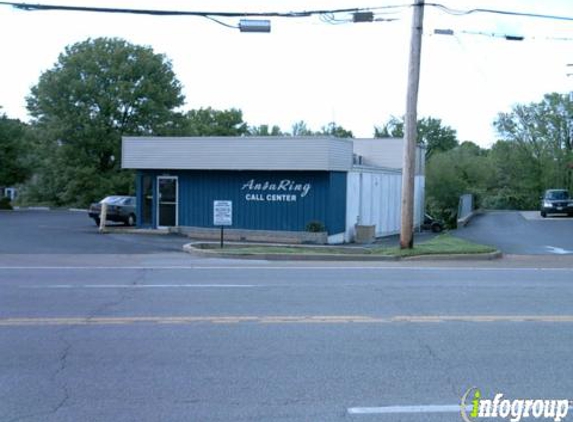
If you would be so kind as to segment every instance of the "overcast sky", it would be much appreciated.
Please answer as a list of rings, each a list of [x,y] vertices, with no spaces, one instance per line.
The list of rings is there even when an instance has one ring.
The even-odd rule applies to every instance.
[[[160,17],[43,11],[27,12],[0,5],[0,45],[2,61],[0,69],[0,105],[9,117],[28,120],[24,99],[43,71],[50,69],[66,46],[92,37],[120,37],[137,44],[149,45],[172,60],[175,73],[183,85],[187,109],[211,106],[216,109],[239,108],[250,125],[275,124],[288,131],[295,121],[304,120],[315,130],[334,120],[359,137],[372,137],[375,125],[381,125],[392,116],[403,116],[405,109],[407,68],[412,8],[380,9],[376,17],[397,19],[391,22],[328,24],[317,17],[296,19],[272,18],[271,34],[242,33],[199,17]],[[459,140],[470,140],[487,147],[497,139],[492,124],[499,112],[509,111],[514,104],[540,101],[545,93],[573,91],[573,77],[568,77],[567,63],[573,63],[573,21],[526,18],[514,16],[476,13],[465,16],[456,16],[428,6],[425,15],[419,103],[419,115],[439,118],[457,131]],[[410,2],[387,0],[328,0],[251,1],[151,0],[127,1],[36,0],[32,3],[109,7],[153,8],[202,11],[284,11],[405,5]],[[441,3],[458,10],[467,10],[475,7],[573,17],[573,0],[445,0]],[[433,35],[434,29],[452,29],[455,35]],[[502,35],[524,36],[524,41],[507,41]],[[239,19],[224,19],[227,24],[236,25]],[[338,15],[341,20],[350,15]]]

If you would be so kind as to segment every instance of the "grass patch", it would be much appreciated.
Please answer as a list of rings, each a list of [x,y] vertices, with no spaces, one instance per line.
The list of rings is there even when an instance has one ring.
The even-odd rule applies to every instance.
[[[450,235],[446,233],[435,237],[428,241],[422,243],[416,244],[413,249],[401,249],[397,247],[355,247],[291,246],[230,245],[221,250],[217,244],[205,244],[201,246],[205,249],[217,250],[227,254],[295,254],[310,255],[323,254],[346,255],[374,255],[397,256],[403,257],[421,255],[467,254],[478,254],[496,252],[495,248],[489,246],[473,243]]]
[[[212,247],[204,248],[206,249],[215,250],[230,254],[339,254],[343,255],[354,254],[368,254],[371,252],[367,248],[355,247],[357,248],[341,247],[325,247],[317,246],[315,247],[301,246],[234,246],[236,245],[225,247],[222,249],[217,245]]]
[[[405,257],[409,256],[424,255],[464,254],[472,254],[491,253],[497,250],[490,246],[475,243],[452,236],[446,233],[435,237],[427,242],[415,244],[413,249],[400,249],[399,247],[385,248],[375,248],[372,252],[377,254],[399,256]]]

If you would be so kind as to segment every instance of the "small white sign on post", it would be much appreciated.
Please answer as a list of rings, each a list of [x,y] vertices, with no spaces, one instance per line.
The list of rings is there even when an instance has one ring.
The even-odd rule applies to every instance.
[[[215,226],[232,226],[232,201],[226,200],[215,200],[213,208],[213,221]]]
[[[213,204],[213,221],[215,226],[221,226],[220,247],[223,248],[224,244],[224,226],[232,226],[232,201],[226,200],[215,200]]]

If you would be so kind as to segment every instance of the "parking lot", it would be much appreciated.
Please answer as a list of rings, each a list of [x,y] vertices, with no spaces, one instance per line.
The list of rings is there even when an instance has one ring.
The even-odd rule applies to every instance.
[[[104,234],[99,233],[95,224],[88,216],[86,212],[24,210],[26,211],[0,212],[0,254],[147,254],[151,253],[181,251],[184,244],[190,241],[182,236],[163,234],[164,235],[124,234],[120,231],[125,227],[121,224],[110,223],[110,227],[117,227],[117,232]]]
[[[543,255],[562,255],[573,254],[573,219],[565,216],[556,216],[541,218],[539,211],[491,211],[475,217],[467,227],[457,230],[454,234],[459,237],[476,242],[490,245],[499,248],[504,254]]]
[[[519,211],[520,215],[524,218],[529,221],[561,221],[566,220],[573,221],[573,219],[566,214],[551,214],[546,217],[542,217],[539,211]]]
[[[28,210],[0,213],[0,254],[69,254],[78,255],[119,254],[124,255],[175,252],[182,252],[182,246],[189,242],[189,238],[168,234],[136,234],[122,233],[127,227],[121,224],[112,223],[108,224],[115,229],[112,233],[101,234],[94,223],[85,212],[57,210],[48,211]],[[530,255],[560,255],[573,254],[573,218],[558,216],[542,218],[537,211],[493,211],[477,215],[467,227],[452,231],[453,235],[472,241],[497,247],[505,254]],[[433,234],[424,232],[416,235],[417,242],[430,238]],[[396,238],[381,239],[379,243],[394,246],[397,242]]]

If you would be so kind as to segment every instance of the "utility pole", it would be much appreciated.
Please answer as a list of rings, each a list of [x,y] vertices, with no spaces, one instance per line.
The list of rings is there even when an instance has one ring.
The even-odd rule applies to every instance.
[[[414,204],[415,166],[417,138],[417,108],[420,71],[422,37],[423,29],[424,0],[416,0],[414,5],[408,73],[407,98],[404,137],[404,148],[402,178],[401,219],[400,248],[405,249],[413,248],[414,242],[413,236]]]

